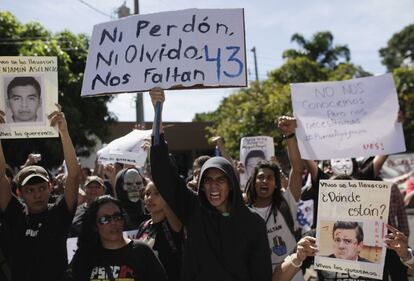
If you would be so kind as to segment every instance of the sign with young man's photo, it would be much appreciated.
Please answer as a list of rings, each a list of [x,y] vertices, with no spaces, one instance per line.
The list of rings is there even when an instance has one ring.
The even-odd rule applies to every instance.
[[[384,240],[387,232],[386,225],[388,221],[390,194],[392,183],[376,181],[342,180],[321,180],[319,187],[319,196],[316,239],[319,251],[315,258],[314,268],[327,272],[345,274],[349,277],[360,276],[376,279],[382,279],[386,250]]]
[[[2,93],[0,100],[0,110],[4,112],[5,123],[0,125],[0,138],[6,139],[25,138],[40,138],[59,137],[58,132],[55,128],[51,127],[48,119],[48,115],[58,108],[54,105],[58,102],[57,57],[27,57],[19,56],[11,57],[0,57],[0,90]]]
[[[259,161],[264,160],[270,161],[275,154],[273,138],[268,136],[254,136],[250,137],[242,137],[240,144],[240,160],[244,167],[244,173],[240,173],[240,183],[242,188],[245,188],[246,183],[249,178],[253,173],[254,169]]]
[[[385,75],[361,78],[344,81],[291,84],[292,105],[297,122],[296,134],[302,158],[312,160],[324,160],[334,158],[364,157],[401,152],[406,150],[402,125],[398,120],[399,107],[397,94],[391,73]]]
[[[141,15],[135,15],[118,20],[95,25],[93,29],[82,88],[82,96],[92,96],[96,95],[150,90],[155,87],[166,89],[247,86],[244,22],[244,9],[189,9],[184,10]]]

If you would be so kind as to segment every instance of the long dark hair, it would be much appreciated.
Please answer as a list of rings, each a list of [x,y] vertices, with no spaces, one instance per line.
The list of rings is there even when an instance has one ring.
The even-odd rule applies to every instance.
[[[84,214],[82,218],[82,223],[80,233],[78,239],[77,245],[79,250],[86,251],[93,251],[97,252],[97,250],[101,249],[102,245],[101,241],[96,224],[97,224],[97,213],[101,206],[108,203],[112,203],[119,207],[121,213],[123,214],[125,213],[119,200],[108,195],[98,197],[94,202],[92,202],[89,206]]]
[[[257,175],[260,169],[268,168],[273,171],[275,179],[276,187],[273,193],[272,198],[272,209],[275,205],[280,206],[279,200],[280,202],[282,194],[281,191],[281,174],[280,169],[278,165],[272,162],[268,161],[260,161],[256,166],[253,171],[253,173],[248,180],[246,186],[247,199],[247,203],[250,207],[257,199],[257,195],[256,191],[255,186]]]

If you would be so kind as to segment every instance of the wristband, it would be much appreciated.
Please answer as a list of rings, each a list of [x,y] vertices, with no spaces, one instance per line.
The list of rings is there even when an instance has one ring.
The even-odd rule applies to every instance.
[[[292,255],[289,255],[285,258],[296,268],[300,268],[302,266],[302,262],[301,260],[299,264],[295,264],[293,261]]]
[[[292,133],[288,135],[284,135],[283,133],[282,137],[284,140],[289,139],[295,137],[295,133]]]
[[[408,248],[409,256],[410,256],[408,260],[404,261],[401,257],[400,259],[403,264],[409,267],[414,264],[414,258],[413,254],[412,249]]]

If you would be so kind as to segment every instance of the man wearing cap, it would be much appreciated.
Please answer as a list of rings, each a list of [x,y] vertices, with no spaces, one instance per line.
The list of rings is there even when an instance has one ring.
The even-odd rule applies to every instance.
[[[37,280],[48,281],[61,280],[67,266],[66,240],[76,204],[78,191],[78,183],[79,169],[74,148],[68,132],[66,121],[60,109],[49,115],[51,126],[58,125],[64,155],[68,170],[63,198],[58,199],[56,203],[48,206],[48,200],[51,189],[50,179],[46,170],[39,166],[29,166],[24,168],[16,175],[17,193],[24,203],[20,202],[11,192],[10,185],[5,173],[5,160],[3,151],[0,144],[0,207],[4,214],[5,220],[12,233],[11,252],[11,260],[10,260],[12,280],[21,281]],[[0,122],[4,122],[4,114],[0,111]]]
[[[84,188],[86,201],[82,204],[78,205],[75,214],[72,224],[70,232],[70,237],[77,237],[79,234],[82,222],[82,217],[85,212],[89,206],[96,198],[100,196],[105,195],[105,188],[103,179],[98,176],[88,176],[85,181]]]

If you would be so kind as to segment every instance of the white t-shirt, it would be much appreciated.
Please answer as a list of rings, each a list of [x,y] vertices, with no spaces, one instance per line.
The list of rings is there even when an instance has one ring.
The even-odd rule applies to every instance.
[[[274,218],[273,211],[272,213],[267,221],[266,228],[267,228],[268,242],[270,247],[271,253],[272,267],[273,271],[277,264],[278,265],[281,264],[288,255],[292,253],[296,245],[296,241],[287,224],[281,212],[278,209],[276,220]],[[296,220],[297,206],[298,204],[291,193],[289,189],[285,190],[282,194],[286,201],[289,207],[290,211],[293,215],[295,230],[298,226]],[[267,219],[269,214],[271,211],[271,205],[263,208],[253,207],[251,208],[257,213],[265,220]],[[292,280],[297,281],[303,281],[304,279],[303,275],[301,271],[299,271]]]

